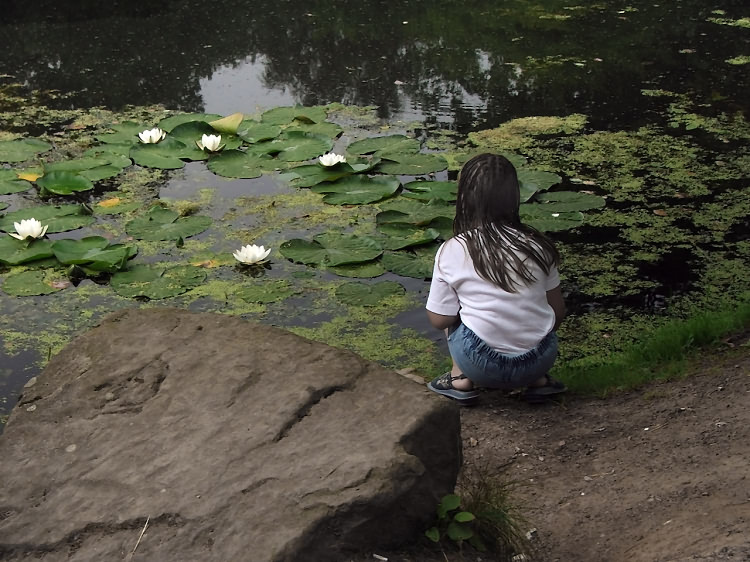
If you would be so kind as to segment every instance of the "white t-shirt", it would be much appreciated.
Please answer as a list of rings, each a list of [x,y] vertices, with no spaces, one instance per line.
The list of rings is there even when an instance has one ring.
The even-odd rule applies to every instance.
[[[521,281],[516,286],[518,292],[510,293],[483,279],[477,274],[470,256],[460,236],[450,239],[442,244],[436,255],[432,281],[426,308],[433,313],[449,316],[460,314],[463,323],[495,350],[508,355],[521,354],[535,347],[554,327],[555,315],[546,298],[546,292],[559,286],[559,272],[553,265],[548,275],[530,258],[526,262],[536,281],[527,286]]]

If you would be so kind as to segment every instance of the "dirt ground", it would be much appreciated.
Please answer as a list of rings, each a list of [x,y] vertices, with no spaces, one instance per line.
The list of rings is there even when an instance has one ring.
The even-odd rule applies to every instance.
[[[485,393],[479,406],[461,409],[465,466],[498,466],[511,462],[505,474],[518,484],[513,495],[534,532],[534,551],[527,559],[536,562],[651,562],[707,560],[750,561],[750,350],[746,335],[719,350],[707,352],[691,367],[689,376],[602,399],[567,396],[561,402],[532,406],[498,393]],[[392,562],[491,561],[495,558],[475,552],[423,549],[405,553],[376,553]]]

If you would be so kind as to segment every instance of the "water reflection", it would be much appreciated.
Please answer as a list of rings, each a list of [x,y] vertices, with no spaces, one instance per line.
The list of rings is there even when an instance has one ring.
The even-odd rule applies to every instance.
[[[292,105],[297,102],[295,96],[288,92],[284,85],[275,88],[267,86],[263,76],[267,62],[264,58],[249,57],[244,60],[218,68],[211,76],[200,79],[200,90],[203,103],[203,110],[208,113],[227,114],[231,111],[227,108],[242,108],[243,112],[249,113],[260,112],[270,107]]]
[[[277,175],[271,174],[265,174],[260,177],[251,179],[233,179],[220,177],[208,170],[203,162],[191,162],[186,164],[184,170],[170,178],[159,190],[159,199],[170,199],[183,200],[196,198],[202,190],[211,190],[213,196],[229,200],[242,197],[275,194],[294,193],[295,189],[278,179]]]
[[[743,0],[687,0],[661,5],[639,0],[626,7],[612,2],[576,6],[562,0],[543,0],[537,3],[480,0],[465,4],[446,1],[393,3],[382,1],[358,3],[276,1],[272,2],[175,0],[148,7],[93,3],[29,2],[6,1],[0,31],[5,41],[0,70],[33,89],[54,89],[73,94],[63,104],[86,107],[160,103],[184,111],[208,111],[224,114],[292,103],[315,104],[335,101],[378,106],[381,117],[420,116],[429,121],[453,122],[458,130],[493,124],[522,115],[585,113],[602,126],[632,124],[645,109],[641,88],[663,88],[723,100],[724,105],[747,109],[747,73],[723,61],[748,51],[750,39],[743,29],[717,25],[707,20],[719,8],[729,17],[742,17]]]

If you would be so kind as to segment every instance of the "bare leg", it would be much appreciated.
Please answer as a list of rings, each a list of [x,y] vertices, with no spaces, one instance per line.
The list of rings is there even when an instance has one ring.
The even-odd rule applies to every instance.
[[[474,386],[472,381],[466,377],[462,379],[454,379],[452,382],[453,387],[457,390],[463,391],[467,391],[472,390]],[[454,377],[464,374],[463,373],[452,357],[452,362],[451,375]],[[445,330],[446,338],[449,333],[449,329]]]

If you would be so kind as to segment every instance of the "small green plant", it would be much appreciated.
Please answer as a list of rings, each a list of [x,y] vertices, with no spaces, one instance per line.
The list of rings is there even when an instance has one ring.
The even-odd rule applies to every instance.
[[[465,541],[469,541],[474,546],[480,550],[486,550],[481,542],[472,529],[472,524],[477,518],[470,512],[461,510],[461,499],[458,495],[450,494],[443,497],[437,509],[438,519],[436,525],[427,530],[424,534],[432,541],[438,543],[442,538],[447,537],[459,546]]]
[[[515,491],[520,483],[511,479],[508,470],[513,464],[509,462],[498,467],[485,464],[465,466],[458,483],[457,490],[462,499],[461,504],[464,509],[474,515],[476,519],[470,523],[474,535],[468,542],[477,549],[491,552],[496,560],[511,561],[518,554],[528,555],[534,550],[526,531],[530,526],[523,513],[522,507],[517,504],[513,497]]]

